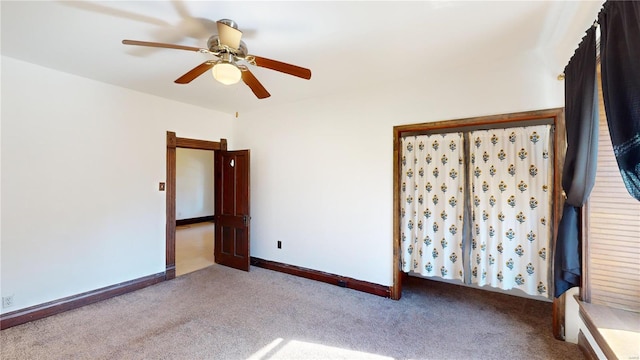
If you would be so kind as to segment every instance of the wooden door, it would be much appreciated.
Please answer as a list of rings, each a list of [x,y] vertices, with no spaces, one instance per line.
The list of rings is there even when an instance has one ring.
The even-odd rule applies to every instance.
[[[250,243],[249,178],[250,150],[228,151],[221,150],[215,152],[215,240],[214,255],[216,263],[242,270],[249,271],[250,259]]]

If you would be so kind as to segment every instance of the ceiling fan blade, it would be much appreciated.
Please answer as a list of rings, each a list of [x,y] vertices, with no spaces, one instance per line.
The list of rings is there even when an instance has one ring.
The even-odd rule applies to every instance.
[[[242,67],[242,79],[245,84],[250,87],[252,91],[259,99],[263,99],[271,96],[270,94],[250,71],[247,67]]]
[[[174,9],[178,14],[181,18],[189,18],[193,17],[190,14],[183,1],[179,0],[173,0],[172,3]]]
[[[163,20],[141,14],[136,13],[101,5],[95,2],[83,1],[60,1],[59,4],[72,7],[83,10],[121,18],[158,26],[170,26],[171,24]]]
[[[217,21],[217,25],[218,35],[222,44],[234,49],[238,49],[239,48],[242,35],[241,31],[230,26],[220,21]]]
[[[204,73],[215,65],[215,62],[211,61],[206,61],[201,64],[197,66],[183,75],[179,78],[173,82],[180,84],[185,84],[189,83],[196,78]]]
[[[299,77],[307,80],[311,78],[311,70],[297,66],[285,63],[278,61],[257,56],[253,56],[254,61],[256,66],[264,67],[291,75]]]
[[[181,45],[161,43],[155,42],[140,41],[134,40],[126,40],[126,39],[121,42],[126,45],[134,45],[151,47],[164,48],[184,50],[199,52],[205,49],[200,49],[200,48]]]

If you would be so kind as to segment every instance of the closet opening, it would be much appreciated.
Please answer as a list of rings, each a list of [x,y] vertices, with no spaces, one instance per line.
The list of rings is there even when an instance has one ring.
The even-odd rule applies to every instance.
[[[553,293],[552,266],[557,227],[563,204],[561,181],[565,144],[563,108],[396,126],[394,130],[394,188],[393,281],[391,297],[398,300],[402,294],[402,280],[404,276],[434,277],[457,281],[462,285],[489,286],[506,290],[519,289],[532,296],[551,298]],[[559,332],[565,307],[554,299],[554,333]]]

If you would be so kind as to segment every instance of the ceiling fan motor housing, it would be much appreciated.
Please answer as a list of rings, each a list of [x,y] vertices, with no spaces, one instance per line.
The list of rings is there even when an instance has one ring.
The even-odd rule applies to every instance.
[[[233,55],[238,58],[244,58],[248,53],[248,49],[244,41],[241,41],[238,49],[234,49],[223,45],[220,40],[220,37],[217,35],[212,35],[207,42],[207,46],[208,50],[214,53],[229,53]]]

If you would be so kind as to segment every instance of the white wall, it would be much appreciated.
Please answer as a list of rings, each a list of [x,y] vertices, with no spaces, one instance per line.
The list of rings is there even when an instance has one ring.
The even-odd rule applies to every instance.
[[[1,211],[1,296],[14,296],[14,306],[1,311],[7,312],[160,272],[165,271],[165,192],[158,192],[158,182],[165,181],[166,131],[175,131],[177,136],[210,140],[231,137],[233,123],[230,115],[178,103],[55,71],[2,56]]]
[[[164,193],[157,191],[158,182],[165,180],[165,131],[176,131],[178,136],[216,140],[222,137],[232,139],[231,149],[250,148],[252,153],[251,182],[252,230],[251,255],[385,285],[392,284],[392,130],[395,125],[558,107],[562,105],[563,83],[556,80],[556,69],[548,69],[535,52],[508,58],[479,60],[474,67],[449,69],[416,68],[415,77],[345,95],[332,95],[245,114],[235,121],[228,115],[181,104],[39,67],[10,58],[2,57],[2,255],[2,296],[14,295],[15,306],[5,312],[164,271]],[[283,242],[282,250],[275,247],[277,239]]]
[[[214,215],[214,152],[209,150],[178,148],[176,150],[176,220],[195,218]]]
[[[475,67],[451,69],[423,69],[416,65],[415,77],[348,95],[328,96],[241,115],[233,137],[238,148],[251,148],[252,256],[328,272],[385,285],[392,285],[392,185],[393,126],[397,125],[559,107],[563,106],[563,83],[556,80],[556,70],[546,68],[537,53],[526,53],[510,58],[478,60]],[[282,250],[275,247],[278,240],[282,240]]]

